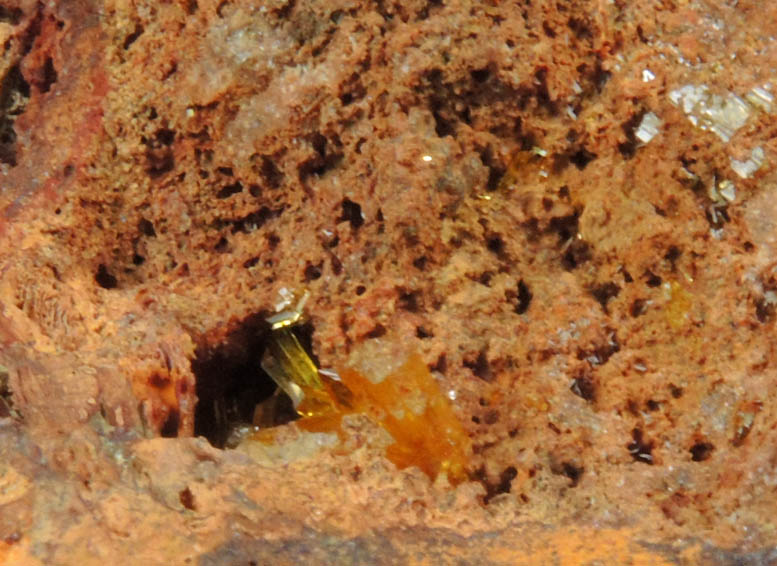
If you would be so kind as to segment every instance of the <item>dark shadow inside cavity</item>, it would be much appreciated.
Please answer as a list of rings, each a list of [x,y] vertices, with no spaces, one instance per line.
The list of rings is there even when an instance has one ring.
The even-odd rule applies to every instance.
[[[0,162],[14,167],[17,161],[16,135],[14,124],[16,117],[22,113],[30,96],[30,87],[22,75],[19,66],[15,64],[6,74],[0,85]]]
[[[246,318],[231,331],[222,342],[214,345],[203,345],[197,348],[192,367],[196,380],[197,406],[195,412],[195,435],[206,437],[214,447],[224,448],[231,434],[239,427],[253,424],[256,406],[268,400],[276,393],[277,385],[261,366],[261,359],[271,337],[271,329],[265,318],[269,313],[260,312]],[[286,394],[280,394],[282,402],[277,403],[273,412],[271,425],[275,426],[287,423],[298,418]],[[306,337],[312,334],[312,329],[304,328],[302,342],[307,342]]]

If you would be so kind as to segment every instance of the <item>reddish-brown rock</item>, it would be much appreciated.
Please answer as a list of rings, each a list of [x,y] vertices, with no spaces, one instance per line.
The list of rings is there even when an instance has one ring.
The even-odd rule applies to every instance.
[[[0,562],[11,564],[143,564],[305,563],[647,564],[769,563],[775,559],[775,321],[775,84],[777,4],[751,2],[403,2],[74,0],[60,3],[12,2],[0,7],[0,436]],[[398,470],[386,459],[387,433],[363,416],[347,416],[341,436],[281,426],[272,445],[238,440],[234,430],[273,389],[259,365],[280,291],[310,290],[302,334],[322,367],[352,366],[380,374],[382,360],[419,351],[470,437],[469,479],[453,489],[443,476],[433,483],[417,468]]]

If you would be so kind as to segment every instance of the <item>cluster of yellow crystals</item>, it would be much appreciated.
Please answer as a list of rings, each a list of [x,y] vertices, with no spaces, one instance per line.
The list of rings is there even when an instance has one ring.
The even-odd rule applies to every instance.
[[[300,343],[296,336],[290,328],[284,327],[274,331],[268,345],[261,362],[262,367],[291,399],[297,412],[300,416],[307,417],[319,416],[331,412],[333,406],[331,400],[324,387],[317,368]]]
[[[395,441],[387,450],[387,457],[399,468],[417,466],[433,480],[441,473],[445,473],[452,484],[466,479],[466,466],[469,449],[469,438],[455,415],[448,399],[442,394],[429,370],[418,354],[413,354],[397,369],[378,382],[373,381],[353,368],[343,368],[336,372],[319,370],[303,348],[289,325],[280,325],[273,331],[270,342],[262,360],[262,367],[291,398],[297,412],[303,417],[298,423],[304,429],[317,432],[337,430],[343,415],[357,413],[366,415],[386,430]]]

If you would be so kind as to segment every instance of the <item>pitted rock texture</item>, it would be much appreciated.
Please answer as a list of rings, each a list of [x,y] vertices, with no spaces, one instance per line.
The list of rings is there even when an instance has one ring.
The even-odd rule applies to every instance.
[[[0,472],[0,557],[9,563],[91,564],[122,556],[123,564],[218,563],[310,555],[314,563],[457,563],[623,563],[728,563],[774,559],[777,359],[773,345],[777,255],[774,90],[776,4],[752,2],[519,2],[213,1],[76,0],[56,3],[7,2],[0,5],[0,365],[3,468]],[[364,418],[347,419],[342,437],[314,436],[284,424],[272,449],[248,443],[223,451],[229,424],[249,417],[268,385],[260,380],[259,360],[269,331],[266,321],[282,290],[310,290],[304,335],[321,367],[367,366],[389,355],[422,354],[471,437],[470,481],[452,489],[443,478],[433,484],[417,469],[398,471],[385,459],[386,434]],[[754,173],[742,179],[731,160],[746,161],[755,147],[765,154]],[[705,84],[710,95],[688,103],[675,92]],[[642,129],[649,112],[661,123],[655,136]],[[730,136],[706,127],[726,119]]]

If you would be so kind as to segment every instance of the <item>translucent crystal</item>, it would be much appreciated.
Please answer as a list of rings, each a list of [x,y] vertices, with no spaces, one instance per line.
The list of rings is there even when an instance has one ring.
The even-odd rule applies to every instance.
[[[281,328],[273,333],[261,362],[262,368],[291,399],[297,412],[303,416],[314,416],[333,412],[332,404],[319,377],[317,368],[290,328]]]
[[[304,418],[297,423],[303,429],[313,432],[331,432],[339,429],[342,415],[354,413],[365,414],[389,433],[395,442],[387,448],[387,456],[399,469],[415,465],[433,479],[443,472],[453,484],[466,479],[465,467],[469,448],[469,438],[452,410],[448,397],[441,392],[433,376],[419,355],[367,356],[357,368],[349,367],[340,370],[318,369],[295,335],[292,327],[302,316],[302,309],[307,298],[306,292],[293,309],[288,309],[289,301],[280,307],[284,310],[269,319],[273,329],[261,362],[262,368],[290,398],[297,413]],[[271,421],[263,416],[274,414],[276,399],[271,406],[257,408],[258,420]],[[251,434],[252,438],[260,441],[266,429]]]
[[[399,468],[417,466],[432,479],[444,471],[453,483],[465,480],[465,469],[470,440],[452,409],[449,400],[440,390],[422,358],[413,353],[399,369],[376,384],[355,370],[347,368],[340,372],[343,384],[352,392],[353,410],[367,414],[390,433],[395,442],[387,450],[387,457]]]
[[[769,91],[761,87],[755,87],[744,96],[750,104],[766,112],[771,112],[774,97]]]
[[[466,479],[465,469],[470,440],[453,411],[448,398],[443,394],[420,356],[416,354],[412,355],[396,369],[379,381],[368,378],[354,368],[346,368],[336,372],[329,370],[319,372],[290,329],[284,328],[275,332],[262,362],[262,367],[291,398],[298,413],[305,417],[297,423],[303,429],[314,432],[328,432],[338,429],[343,415],[354,413],[365,414],[389,433],[395,442],[387,448],[387,457],[399,468],[416,466],[433,479],[444,472],[453,484]]]
[[[744,179],[749,177],[761,167],[765,158],[765,154],[763,148],[759,146],[755,148],[751,151],[751,155],[749,159],[742,161],[737,160],[733,158],[730,159],[732,169],[739,176]]]
[[[285,287],[280,290],[280,294],[283,299],[276,304],[276,308],[279,312],[267,319],[273,330],[291,326],[301,322],[303,317],[304,308],[310,295],[306,290],[297,300],[296,296],[288,292]]]
[[[643,117],[634,135],[641,143],[647,143],[655,137],[659,133],[662,122],[654,113],[648,112]]]
[[[718,185],[717,191],[721,198],[727,202],[733,202],[736,197],[735,185],[731,181],[727,180],[722,180]]]
[[[694,125],[704,130],[709,130],[717,134],[723,142],[728,142],[731,138],[746,122],[750,115],[751,105],[743,99],[732,93],[728,93],[724,96],[712,93],[706,85],[686,85],[669,93],[670,102],[680,107]]]

